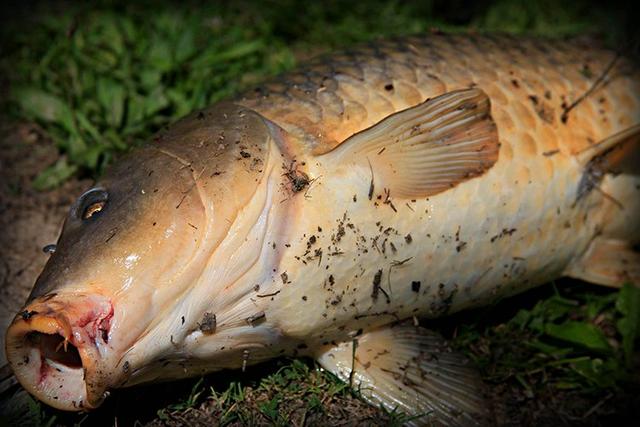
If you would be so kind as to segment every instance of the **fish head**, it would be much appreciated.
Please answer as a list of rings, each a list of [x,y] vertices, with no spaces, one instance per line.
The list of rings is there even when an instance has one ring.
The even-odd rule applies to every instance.
[[[219,104],[211,108],[195,113],[156,135],[151,142],[117,161],[97,184],[79,197],[70,209],[55,250],[38,279],[24,308],[16,316],[7,333],[6,350],[8,360],[17,378],[28,391],[49,405],[66,410],[90,409],[98,406],[111,388],[122,386],[139,372],[145,372],[145,380],[163,377],[158,362],[159,357],[185,359],[185,341],[212,333],[202,326],[202,317],[214,310],[222,310],[248,292],[236,288],[251,267],[262,262],[262,240],[267,230],[267,216],[271,211],[268,197],[277,188],[281,173],[274,165],[280,161],[272,130],[260,115],[233,104]],[[257,230],[257,237],[248,241],[247,234]]]

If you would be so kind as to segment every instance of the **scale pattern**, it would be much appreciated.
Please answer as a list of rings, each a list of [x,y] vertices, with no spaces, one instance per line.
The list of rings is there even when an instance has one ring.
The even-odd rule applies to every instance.
[[[326,153],[354,134],[368,128],[389,115],[450,91],[474,86],[482,89],[489,97],[501,144],[498,161],[487,173],[431,197],[408,200],[391,196],[394,207],[384,201],[390,195],[377,185],[372,198],[367,197],[372,173],[368,168],[336,167],[323,164],[321,156],[307,163],[308,173],[315,181],[290,227],[293,234],[285,243],[292,256],[285,256],[271,284],[279,290],[277,314],[272,315],[290,335],[319,341],[348,339],[347,330],[368,329],[415,315],[434,318],[466,308],[478,306],[557,278],[582,255],[594,237],[603,234],[640,240],[636,217],[640,209],[637,181],[621,176],[604,179],[600,192],[592,191],[587,200],[576,204],[576,195],[584,170],[576,155],[590,146],[640,122],[640,73],[632,62],[586,40],[556,41],[496,36],[430,34],[426,36],[376,42],[348,52],[326,56],[243,95],[239,102],[263,115],[284,129],[293,143],[316,155]],[[287,272],[288,285],[279,287],[278,275]],[[623,212],[613,199],[625,201]]]
[[[564,41],[493,36],[432,34],[425,36],[374,42],[353,50],[318,58],[302,68],[280,77],[243,95],[240,102],[270,119],[312,148],[316,155],[328,151],[355,133],[372,125],[391,114],[452,90],[473,86],[481,87],[491,98],[493,116],[500,130],[503,141],[517,142],[524,155],[560,152],[574,153],[603,138],[640,121],[640,75],[637,67],[605,48],[597,47],[588,39]],[[595,89],[566,115],[567,108],[595,85]],[[515,147],[504,149],[503,157],[509,160]],[[600,82],[596,84],[612,63],[612,67]]]

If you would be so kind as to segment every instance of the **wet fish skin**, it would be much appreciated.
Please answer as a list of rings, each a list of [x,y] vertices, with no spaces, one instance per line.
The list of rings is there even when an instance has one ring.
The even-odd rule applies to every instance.
[[[492,100],[494,118],[501,126],[502,139],[511,144],[524,144],[530,154],[549,153],[562,147],[573,153],[619,130],[636,123],[638,103],[638,67],[624,57],[620,57],[610,77],[615,76],[614,82],[583,100],[563,126],[561,120],[564,109],[590,89],[618,54],[590,38],[561,40],[493,35],[457,35],[439,34],[376,41],[347,52],[322,56],[295,70],[242,95],[237,102],[260,113],[311,147],[316,154],[327,152],[355,133],[367,128],[391,114],[452,90],[474,86],[481,87]]]
[[[299,270],[301,279],[330,264],[323,282],[367,275],[367,287],[333,307],[330,296],[308,304],[311,310],[299,309],[306,286],[292,286],[282,291],[291,305],[281,306],[285,329],[296,336],[329,341],[346,338],[343,319],[362,316],[361,305],[370,299],[370,286],[379,268],[402,284],[400,297],[396,288],[386,290],[402,302],[416,299],[409,287],[421,274],[408,265],[429,263],[429,275],[440,283],[421,283],[421,294],[430,293],[398,310],[382,307],[377,320],[366,316],[350,323],[350,331],[416,315],[436,317],[443,314],[442,300],[455,296],[445,312],[449,313],[490,301],[557,278],[583,254],[597,233],[632,241],[640,241],[640,222],[634,218],[640,210],[635,177],[623,176],[606,180],[601,191],[626,204],[623,210],[601,195],[575,206],[577,186],[584,171],[575,156],[593,144],[640,121],[640,75],[637,66],[611,51],[580,40],[556,41],[498,36],[437,35],[371,43],[367,48],[322,59],[241,97],[239,102],[273,121],[316,155],[329,152],[341,142],[391,114],[456,89],[476,86],[488,94],[500,138],[500,160],[487,174],[427,200],[397,201],[397,213],[379,199],[372,210],[367,200],[370,177],[369,170],[331,170],[313,163],[305,171],[311,177],[323,176],[308,193],[309,212],[322,212],[321,216],[295,215],[306,236],[314,235],[323,253],[323,263],[309,253],[303,237],[291,249],[309,265],[296,267],[296,260],[280,267],[289,272]],[[614,60],[614,67],[601,85],[563,117],[567,108],[591,88]],[[385,260],[362,272],[365,248]],[[331,240],[341,225],[349,242],[334,246]],[[302,323],[299,316],[285,316],[286,311],[302,310],[301,317],[314,315],[313,319]],[[363,237],[357,256],[347,256]],[[393,268],[392,263],[410,258],[407,265]],[[384,234],[386,227],[393,227],[394,239]],[[377,186],[375,197],[385,198],[382,188]],[[402,238],[410,233],[414,244],[407,244]],[[328,205],[325,201],[332,197],[343,202]],[[298,284],[296,275],[289,273],[290,280]],[[386,253],[379,247],[388,239]]]
[[[640,123],[640,78],[636,66],[613,52],[574,41],[546,41],[505,37],[432,35],[376,42],[359,50],[322,59],[234,100],[191,115],[112,168],[99,187],[110,192],[106,208],[87,226],[72,209],[57,249],[37,283],[29,303],[8,332],[7,351],[15,372],[32,393],[63,409],[75,409],[68,400],[54,402],[31,381],[34,365],[21,366],[26,336],[33,332],[58,334],[80,350],[83,365],[100,367],[89,371],[86,393],[72,389],[85,408],[99,405],[105,389],[170,378],[198,375],[224,368],[237,368],[283,354],[310,354],[342,376],[330,359],[351,353],[343,347],[359,337],[373,354],[377,340],[393,350],[395,337],[404,336],[403,355],[412,354],[411,342],[434,343],[437,339],[413,329],[382,329],[413,316],[433,318],[492,301],[560,276],[578,262],[597,237],[640,241],[638,177],[632,174],[606,175],[598,191],[590,191],[577,200],[586,165],[579,160],[586,148]],[[357,156],[335,155],[382,120],[431,99],[435,103],[456,91],[487,99],[491,111],[486,117],[499,136],[499,154],[481,169],[435,194],[412,198],[397,196],[393,180],[370,166],[393,150]],[[55,304],[82,307],[71,319],[49,309]],[[466,373],[461,388],[466,396],[474,390],[473,375]],[[463,369],[454,356],[440,366],[444,371]],[[215,332],[201,330],[201,324],[215,315]],[[108,316],[107,340],[100,343],[100,326]],[[439,366],[419,352],[422,366]],[[83,385],[76,371],[67,373],[75,385]],[[463,407],[477,409],[479,402],[470,398]],[[448,420],[453,412],[439,407],[439,415]],[[86,294],[99,295],[94,303],[86,303]],[[93,339],[90,343],[76,339],[76,333]],[[602,75],[603,84],[591,89]]]
[[[232,228],[240,212],[251,216],[249,205],[256,204],[260,216],[266,203],[254,194],[267,197],[267,185],[275,185],[262,177],[272,174],[273,139],[263,119],[255,113],[233,104],[220,103],[208,109],[195,113],[156,135],[150,143],[117,162],[94,187],[81,196],[70,210],[55,251],[37,281],[25,307],[16,317],[8,332],[6,344],[7,355],[14,372],[26,389],[57,408],[68,410],[92,409],[101,403],[106,389],[134,383],[151,369],[162,369],[162,378],[190,376],[181,364],[184,358],[176,345],[192,332],[200,333],[201,309],[214,309],[215,290],[197,289],[197,283],[207,272],[209,257],[225,241],[227,257],[233,256],[233,246],[226,234],[243,232],[243,226]],[[29,344],[43,334],[58,334],[67,345],[78,350],[84,371],[75,368],[63,370],[56,364],[46,364],[42,354],[59,352]],[[83,218],[84,213],[96,201],[106,201],[104,207],[91,218]],[[235,349],[239,356],[218,361],[218,368],[236,366],[242,350]],[[217,338],[227,333],[230,326],[220,315]],[[70,385],[86,384],[86,389],[71,390],[61,387],[65,382]],[[237,299],[233,292],[226,292],[216,303],[225,304],[225,298]],[[233,351],[234,337],[224,340],[228,349]],[[244,256],[262,252],[259,244],[253,252],[244,250]],[[197,291],[203,294],[196,297],[190,295]],[[172,367],[167,367],[166,360],[172,360]]]

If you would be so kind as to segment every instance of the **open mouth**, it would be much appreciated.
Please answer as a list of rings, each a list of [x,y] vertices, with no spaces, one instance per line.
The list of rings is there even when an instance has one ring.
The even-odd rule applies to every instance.
[[[87,305],[82,304],[84,316],[74,316],[73,310],[53,311],[49,308],[38,307],[27,312],[29,316],[18,316],[7,332],[6,343],[7,358],[18,380],[26,390],[43,402],[58,409],[75,411],[97,407],[102,401],[106,390],[104,364],[98,346],[106,346],[104,340],[106,334],[100,328],[110,316],[109,311],[105,314],[104,310],[86,310]]]
[[[26,335],[26,340],[30,346],[39,348],[43,362],[55,369],[78,369],[82,368],[82,360],[76,347],[68,342],[65,338],[58,334],[53,335],[36,332],[31,332]]]

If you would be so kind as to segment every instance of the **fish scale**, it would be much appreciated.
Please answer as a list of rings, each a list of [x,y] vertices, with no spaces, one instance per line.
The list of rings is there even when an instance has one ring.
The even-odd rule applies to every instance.
[[[309,167],[310,177],[319,177],[294,228],[300,232],[292,252],[307,253],[306,240],[320,226],[326,232],[318,238],[318,245],[331,254],[330,236],[340,221],[352,224],[359,233],[347,233],[337,251],[358,256],[326,256],[322,263],[302,263],[288,256],[280,267],[297,286],[284,287],[279,298],[287,302],[278,318],[292,335],[325,341],[345,338],[349,332],[416,315],[435,317],[443,314],[440,304],[449,298],[446,313],[488,302],[496,297],[509,295],[560,276],[574,258],[583,253],[603,224],[604,214],[619,208],[601,195],[590,198],[590,203],[574,206],[582,169],[573,156],[595,142],[640,121],[640,81],[637,69],[620,59],[605,82],[570,111],[565,124],[561,118],[568,105],[589,90],[616,56],[613,52],[578,41],[555,41],[501,37],[433,35],[378,43],[341,55],[324,58],[244,96],[241,103],[265,116],[307,145],[317,154],[328,152],[352,135],[370,127],[383,118],[451,90],[474,86],[486,91],[492,103],[491,112],[497,126],[501,145],[498,163],[485,175],[422,201],[398,202],[398,213],[383,203],[367,203],[368,170],[358,170],[359,179],[353,179],[353,169],[327,177],[323,167]],[[377,271],[382,268],[388,292],[394,294],[390,304],[371,300],[372,284]],[[371,241],[386,239],[377,224],[394,227],[397,253],[380,253]],[[318,291],[330,276],[353,284],[337,304],[331,292]],[[603,189],[614,197],[628,186],[613,179],[606,181]],[[369,245],[367,254],[354,251],[359,237],[364,237]],[[618,226],[636,227],[634,221],[618,217]],[[307,321],[283,313],[301,309]],[[422,281],[419,296],[410,289],[411,282]],[[431,263],[445,252],[448,262]],[[414,243],[408,246],[402,239],[411,233]],[[392,267],[393,263],[411,258],[404,266]],[[360,317],[345,330],[346,319]],[[391,268],[394,283],[387,279]],[[350,202],[356,195],[359,203]],[[422,263],[429,265],[426,274]]]
[[[437,35],[376,42],[365,48],[339,56],[329,55],[242,96],[239,103],[260,113],[314,147],[316,154],[328,151],[353,134],[369,127],[391,114],[451,90],[475,85],[486,91],[494,105],[492,111],[501,131],[503,144],[527,133],[540,153],[559,149],[575,152],[613,133],[638,121],[640,84],[637,69],[621,58],[613,73],[616,77],[611,84],[594,92],[570,112],[570,124],[559,126],[564,104],[568,105],[588,90],[615,57],[615,52],[589,44],[586,40],[561,41],[492,36]],[[394,87],[390,90],[384,89],[389,83]]]

